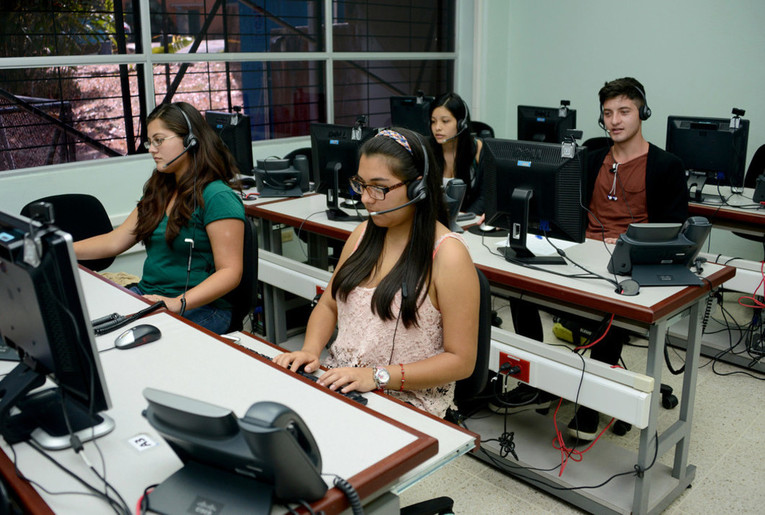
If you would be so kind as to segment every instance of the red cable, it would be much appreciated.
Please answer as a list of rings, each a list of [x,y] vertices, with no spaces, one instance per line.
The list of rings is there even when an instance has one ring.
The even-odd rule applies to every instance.
[[[580,350],[587,349],[593,346],[601,341],[606,335],[610,329],[614,318],[614,314],[612,314],[609,321],[608,325],[602,335],[598,339],[591,343],[586,345],[575,347],[574,352]]]

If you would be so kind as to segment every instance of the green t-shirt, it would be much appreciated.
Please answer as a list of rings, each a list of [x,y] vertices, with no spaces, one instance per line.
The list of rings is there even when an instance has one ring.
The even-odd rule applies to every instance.
[[[169,247],[164,239],[168,219],[166,214],[151,236],[146,246],[147,257],[144,263],[143,276],[138,286],[144,293],[172,297],[177,297],[183,293],[186,285],[189,244],[183,240],[191,238],[194,242],[188,288],[190,289],[202,282],[215,271],[211,244],[205,228],[209,223],[223,219],[236,219],[245,220],[244,207],[240,198],[225,182],[218,180],[208,184],[203,191],[204,208],[198,207],[187,224],[183,227]],[[230,304],[222,298],[210,303],[215,308],[230,309]]]

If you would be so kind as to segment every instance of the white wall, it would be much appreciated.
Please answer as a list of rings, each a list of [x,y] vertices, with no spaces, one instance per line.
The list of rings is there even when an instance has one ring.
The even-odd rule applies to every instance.
[[[483,51],[477,57],[480,76],[475,79],[473,118],[493,125],[497,137],[515,138],[517,131],[517,104],[557,106],[561,99],[569,99],[577,112],[577,125],[584,133],[584,139],[604,134],[597,124],[599,105],[597,93],[605,81],[632,75],[644,84],[653,116],[642,126],[646,138],[664,148],[667,115],[682,115],[728,117],[733,107],[745,109],[750,126],[747,164],[758,146],[765,144],[765,100],[762,95],[765,81],[765,3],[761,0],[738,0],[727,2],[716,0],[644,0],[640,2],[621,0],[589,0],[578,2],[559,0],[478,0],[476,8],[476,47]],[[724,231],[715,231],[711,239],[711,251],[759,260],[763,257],[761,245],[738,238]]]

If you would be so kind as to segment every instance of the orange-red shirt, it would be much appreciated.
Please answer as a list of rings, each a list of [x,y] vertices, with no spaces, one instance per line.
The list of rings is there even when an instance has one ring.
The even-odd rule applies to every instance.
[[[616,167],[613,155],[609,152],[606,156],[597,176],[589,207],[587,237],[592,239],[615,238],[624,233],[630,223],[641,223],[648,222],[648,218],[646,194],[646,173],[647,153],[624,163],[619,163]]]

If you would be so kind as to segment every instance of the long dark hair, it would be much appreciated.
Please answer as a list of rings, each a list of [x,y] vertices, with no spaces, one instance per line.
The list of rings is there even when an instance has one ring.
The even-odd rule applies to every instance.
[[[446,224],[447,218],[443,201],[439,174],[425,171],[426,152],[428,163],[433,163],[432,151],[416,133],[405,129],[392,128],[407,140],[411,153],[389,136],[378,135],[366,141],[360,149],[360,154],[368,157],[376,155],[384,156],[394,175],[402,181],[413,181],[422,175],[427,193],[423,200],[415,204],[415,213],[408,244],[395,266],[381,281],[372,297],[372,310],[383,320],[394,320],[391,305],[398,290],[402,290],[401,318],[406,328],[417,324],[417,305],[423,291],[427,292],[431,281],[433,248],[435,243],[436,225],[437,221]],[[387,228],[376,226],[371,216],[365,232],[356,250],[336,273],[332,287],[332,296],[344,301],[353,289],[373,274],[383,250]]]
[[[147,125],[157,119],[162,120],[169,130],[180,137],[185,138],[189,133],[189,127],[183,114],[188,118],[193,133],[198,143],[188,148],[190,168],[177,184],[174,174],[159,172],[156,168],[143,188],[143,197],[138,204],[138,221],[135,232],[137,240],[147,243],[151,235],[163,218],[167,204],[176,190],[177,196],[169,216],[165,236],[168,245],[176,238],[180,230],[190,219],[196,206],[204,207],[202,192],[211,181],[222,180],[232,185],[236,179],[236,161],[220,138],[209,126],[196,108],[184,101],[171,104],[161,104],[154,109],[147,119]]]
[[[434,110],[439,107],[444,107],[455,117],[459,126],[461,121],[466,128],[457,136],[455,160],[455,177],[463,180],[467,186],[466,198],[472,197],[473,186],[471,182],[470,169],[477,150],[475,141],[469,130],[470,120],[470,114],[466,104],[458,94],[451,92],[441,96],[431,104],[429,116],[432,118]],[[442,175],[445,168],[445,160],[442,146],[438,143],[431,131],[429,140],[435,156],[435,161]],[[465,205],[469,205],[466,200]]]

